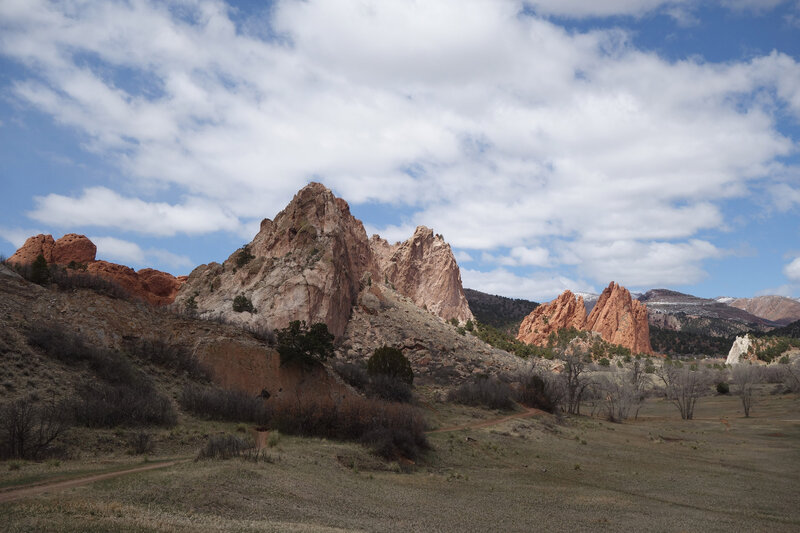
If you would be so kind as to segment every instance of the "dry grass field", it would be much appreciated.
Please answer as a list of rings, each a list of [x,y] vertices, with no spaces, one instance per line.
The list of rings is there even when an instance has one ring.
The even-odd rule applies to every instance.
[[[677,532],[800,531],[800,398],[796,395],[772,395],[766,386],[760,390],[750,419],[744,419],[736,396],[710,396],[700,400],[693,421],[681,421],[674,406],[660,399],[648,399],[637,420],[615,425],[598,418],[570,417],[560,421],[548,414],[509,420],[486,427],[429,434],[433,449],[416,465],[383,462],[356,444],[282,436],[274,440],[257,463],[240,459],[192,461],[0,504],[0,521],[3,531],[428,531],[673,531]],[[34,463],[0,462],[0,494],[27,484],[129,467],[143,460],[118,452],[71,461]],[[149,461],[195,455],[208,434],[241,430],[237,425],[192,421],[156,435],[157,446]],[[432,402],[425,408],[432,429],[468,424],[509,414]],[[114,438],[112,431],[90,439]]]

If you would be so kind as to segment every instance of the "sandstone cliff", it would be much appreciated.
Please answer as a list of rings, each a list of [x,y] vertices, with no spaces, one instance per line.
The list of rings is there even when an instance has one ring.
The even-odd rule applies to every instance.
[[[550,334],[566,328],[585,329],[586,311],[583,298],[575,296],[571,291],[567,290],[554,300],[548,303],[538,306],[522,321],[517,338],[523,342],[540,346],[546,345]]]
[[[117,283],[133,296],[140,298],[153,305],[166,305],[172,303],[182,283],[181,279],[164,272],[152,269],[142,269],[137,272],[127,266],[96,260],[96,246],[86,236],[70,233],[56,240],[50,235],[41,234],[31,237],[7,260],[11,263],[30,264],[41,254],[48,263],[64,266],[73,263],[86,266],[87,272]]]
[[[461,323],[473,318],[463,290],[459,269],[450,247],[440,235],[434,235],[433,230],[423,226],[419,226],[412,237],[404,242],[391,245],[375,234],[370,241],[372,252],[382,274],[382,279],[389,283],[401,294],[409,298],[417,305],[447,320],[455,318]]]
[[[282,329],[292,320],[326,323],[333,334],[340,337],[344,332],[362,288],[373,284],[389,283],[402,295],[444,319],[455,318],[462,322],[472,317],[463,293],[459,270],[449,245],[427,228],[420,227],[408,241],[392,245],[376,236],[368,240],[362,223],[351,215],[348,204],[319,183],[311,183],[298,192],[288,206],[272,220],[265,219],[253,241],[233,254],[221,264],[213,263],[195,268],[175,300],[178,306],[195,303],[201,316],[215,316],[242,324]],[[252,302],[255,312],[234,312],[233,301],[241,294]],[[367,299],[376,297],[365,293]]]
[[[632,299],[628,290],[612,281],[600,296],[587,318],[583,299],[574,295],[571,291],[565,291],[556,300],[538,307],[522,321],[517,338],[525,343],[546,346],[550,333],[566,328],[573,327],[577,329],[598,332],[606,342],[620,345],[630,349],[634,353],[653,354],[650,343],[647,310],[646,306],[640,302]]]
[[[274,221],[264,219],[259,232],[251,243],[234,253],[222,264],[214,263],[199,266],[191,274],[176,299],[177,305],[184,305],[192,297],[201,316],[218,316],[237,323],[283,328],[292,320],[304,320],[309,323],[325,322],[334,335],[340,336],[343,332],[359,293],[361,280],[366,273],[377,274],[364,227],[350,212],[347,203],[337,198],[321,184],[312,183],[298,192],[288,206],[276,216]],[[256,312],[234,312],[232,303],[238,295],[243,295],[252,302]]]
[[[637,300],[633,300],[628,290],[612,281],[600,296],[595,306],[586,321],[585,329],[600,333],[603,339],[608,342],[629,348],[634,353],[653,354],[649,337],[649,327],[646,306]]]

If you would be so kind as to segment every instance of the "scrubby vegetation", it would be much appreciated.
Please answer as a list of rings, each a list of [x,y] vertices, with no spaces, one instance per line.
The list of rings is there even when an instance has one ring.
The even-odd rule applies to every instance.
[[[237,390],[222,389],[210,386],[188,385],[183,390],[179,398],[179,402],[182,408],[200,418],[222,421],[237,422],[249,422],[262,425],[268,423],[270,419],[270,414],[263,399]]]
[[[190,379],[206,381],[211,380],[211,374],[208,368],[201,364],[197,358],[184,347],[171,344],[157,338],[142,338],[127,342],[126,349],[130,355],[142,361],[146,361],[167,369],[186,374]]]
[[[211,436],[198,455],[198,459],[229,459],[240,456],[245,451],[253,448],[253,443],[246,439],[229,434]]]
[[[407,403],[411,401],[412,397],[411,386],[404,381],[388,375],[377,373],[369,374],[366,368],[355,363],[337,362],[332,366],[342,378],[350,385],[370,397],[383,399],[387,401]]]
[[[304,321],[291,321],[288,327],[275,331],[277,344],[276,348],[279,354],[282,365],[293,364],[304,366],[312,366],[332,357],[334,348],[333,344],[334,336],[329,332],[326,323],[315,323],[308,327]]]
[[[0,404],[0,459],[18,458],[23,459],[39,459],[49,454],[54,441],[69,427],[69,417],[62,405],[56,404],[55,400],[48,403],[37,402],[31,395],[6,404]]]
[[[447,398],[450,401],[466,405],[479,406],[484,406],[493,409],[512,409],[514,405],[514,399],[511,389],[508,384],[495,377],[482,376],[474,380],[466,382],[455,388],[450,391]]]
[[[474,327],[473,334],[488,344],[494,347],[508,352],[524,358],[533,357],[543,357],[549,359],[553,357],[552,350],[548,348],[529,345],[520,341],[515,337],[516,333],[512,334],[506,331],[490,325],[477,322]]]
[[[85,268],[75,267],[71,268],[58,265],[48,265],[43,256],[39,255],[34,263],[28,264],[10,263],[4,260],[3,263],[28,281],[42,285],[54,284],[59,290],[66,291],[86,289],[117,299],[131,300],[131,295],[119,284],[99,276],[85,272]]]
[[[91,427],[112,427],[120,424],[143,425],[152,424],[170,426],[176,424],[176,415],[171,402],[156,390],[151,379],[132,364],[130,359],[118,352],[87,345],[78,336],[56,326],[38,323],[31,325],[28,334],[28,341],[31,346],[41,349],[48,356],[70,366],[86,365],[99,380],[83,383],[69,403],[69,407],[75,418],[76,422]]]
[[[674,331],[650,326],[650,341],[654,352],[672,355],[692,355],[723,356],[727,354],[735,337],[722,336],[714,336],[701,333],[681,331]]]

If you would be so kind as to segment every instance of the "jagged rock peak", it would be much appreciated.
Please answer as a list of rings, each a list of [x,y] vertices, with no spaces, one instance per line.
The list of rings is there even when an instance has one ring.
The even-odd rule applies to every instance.
[[[370,241],[370,246],[383,280],[389,282],[401,294],[411,299],[417,306],[422,307],[447,320],[455,318],[461,323],[473,318],[464,294],[459,268],[451,249],[442,236],[434,233],[432,229],[419,225],[412,236],[406,241],[390,245],[375,234]]]
[[[599,297],[595,306],[586,321],[585,329],[600,333],[603,339],[608,342],[629,348],[634,353],[653,354],[649,338],[649,328],[646,305],[637,300],[633,300],[629,291],[624,287],[612,281]]]
[[[358,297],[361,277],[366,273],[377,274],[366,233],[362,223],[351,215],[347,202],[337,197],[321,183],[311,183],[298,192],[274,220],[264,219],[259,232],[246,248],[236,251],[222,264],[201,265],[193,271],[177,299],[180,306],[193,296],[199,312],[204,315],[219,316],[235,322],[279,328],[285,327],[291,320],[304,320],[309,323],[324,322],[337,337],[342,334]],[[232,302],[241,294],[252,302],[255,312],[234,312]]]
[[[542,346],[547,344],[549,335],[559,330],[572,327],[580,330],[584,328],[586,317],[586,310],[583,298],[575,295],[570,291],[566,290],[554,300],[548,303],[538,306],[522,321],[517,338],[526,343]]]

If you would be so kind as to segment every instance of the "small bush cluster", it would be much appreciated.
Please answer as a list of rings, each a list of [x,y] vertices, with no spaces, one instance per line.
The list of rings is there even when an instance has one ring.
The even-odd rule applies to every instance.
[[[727,382],[721,381],[716,384],[716,389],[718,394],[724,395],[725,394],[729,394],[730,390],[730,386]]]
[[[382,375],[404,382],[410,385],[413,383],[413,372],[409,360],[405,357],[400,349],[387,346],[377,348],[367,362],[367,371],[371,376]]]
[[[154,444],[151,433],[140,431],[131,435],[128,440],[131,453],[138,455],[150,453],[154,450]]]
[[[359,441],[368,446],[377,454],[387,459],[396,459],[402,457],[414,459],[429,447],[425,434],[425,423],[417,409],[407,405],[357,397],[335,401],[328,397],[307,396],[299,399],[275,401],[272,406],[272,421],[270,425],[282,433],[321,437],[334,439]]]
[[[493,409],[512,409],[514,405],[514,399],[511,389],[507,383],[505,383],[494,377],[489,378],[485,377],[481,377],[476,380],[467,382],[452,390],[448,395],[448,401],[475,406],[484,406]]]
[[[211,436],[199,453],[198,459],[229,459],[240,456],[245,451],[253,448],[253,443],[246,439],[229,434]]]
[[[190,385],[184,388],[178,402],[183,409],[200,417],[215,420],[237,422],[250,422],[260,424],[267,424],[271,418],[263,399],[249,395],[243,391],[223,389],[207,386]]]
[[[240,248],[236,258],[236,265],[239,269],[256,257],[250,253],[248,245],[244,245]]]
[[[243,294],[239,294],[234,298],[232,306],[234,312],[242,312],[255,313],[255,310],[253,306],[252,301]]]
[[[519,380],[520,384],[520,388],[518,394],[518,401],[524,405],[542,410],[551,413],[557,413],[560,408],[564,394],[563,388],[556,377],[550,374],[530,373],[520,376]]]

